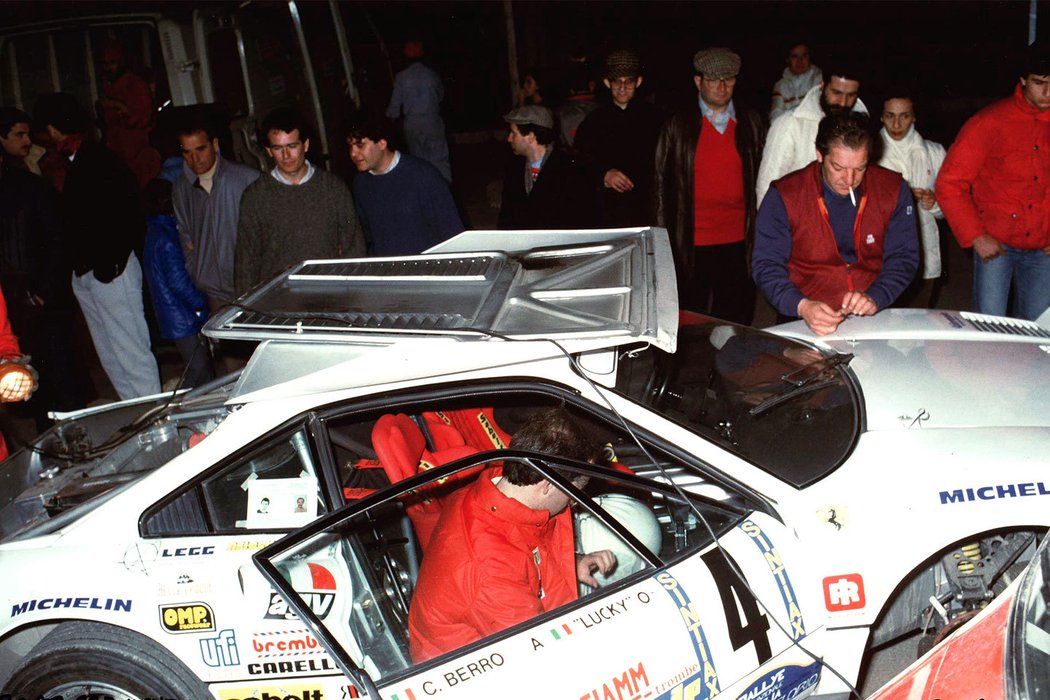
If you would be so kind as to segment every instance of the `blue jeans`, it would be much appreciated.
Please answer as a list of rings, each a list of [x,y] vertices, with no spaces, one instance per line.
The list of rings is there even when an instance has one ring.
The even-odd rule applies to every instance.
[[[1050,257],[1040,249],[1019,249],[1003,245],[1002,255],[985,262],[974,252],[973,310],[979,313],[1005,316],[1012,281],[1015,292],[1014,316],[1021,319],[1034,320],[1050,306]]]

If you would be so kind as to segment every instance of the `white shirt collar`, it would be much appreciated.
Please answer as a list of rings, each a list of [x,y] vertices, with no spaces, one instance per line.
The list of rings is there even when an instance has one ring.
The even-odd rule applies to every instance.
[[[289,180],[275,167],[270,173],[276,180],[286,185],[293,186],[306,184],[313,176],[316,170],[314,166],[307,160],[306,162],[307,172],[298,183],[294,183]]]

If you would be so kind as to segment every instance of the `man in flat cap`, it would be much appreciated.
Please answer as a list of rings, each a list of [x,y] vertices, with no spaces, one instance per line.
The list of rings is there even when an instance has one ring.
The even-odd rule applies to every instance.
[[[537,105],[525,105],[503,116],[511,129],[507,140],[515,157],[510,160],[504,179],[502,201],[498,222],[499,229],[554,229],[577,228],[585,226],[587,215],[592,206],[585,196],[578,167],[568,153],[556,148],[553,116],[549,108]]]
[[[757,178],[757,201],[760,206],[771,182],[804,167],[815,159],[815,140],[819,123],[824,116],[832,113],[854,111],[868,115],[868,110],[859,97],[860,82],[855,68],[842,62],[832,62],[824,74],[828,78],[818,86],[811,88],[797,108],[776,118],[770,126]]]
[[[587,184],[597,195],[598,211],[593,224],[611,228],[651,225],[653,221],[651,209],[654,149],[661,124],[661,111],[652,104],[635,97],[643,81],[641,60],[633,50],[615,50],[606,58],[604,84],[610,91],[611,99],[602,103],[580,126],[577,132],[574,149],[586,171]]]
[[[655,222],[669,231],[673,245],[681,306],[745,325],[751,322],[756,291],[749,275],[748,254],[753,236],[756,207],[755,179],[765,137],[765,121],[757,111],[735,104],[733,94],[741,64],[740,57],[725,47],[700,50],[694,57],[694,82],[698,91],[698,104],[673,115],[664,126],[657,143],[655,162]]]

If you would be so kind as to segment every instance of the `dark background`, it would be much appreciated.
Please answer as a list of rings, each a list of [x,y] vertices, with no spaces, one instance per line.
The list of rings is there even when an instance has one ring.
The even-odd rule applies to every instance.
[[[765,108],[789,44],[806,41],[818,66],[832,55],[847,57],[862,75],[861,98],[877,115],[884,87],[902,81],[914,84],[924,99],[919,106],[921,129],[926,137],[949,143],[962,122],[982,105],[1009,93],[1016,81],[1018,56],[1027,43],[1030,5],[1027,0],[877,1],[798,2],[764,1],[714,2],[630,1],[557,2],[514,0],[512,4],[520,72],[539,67],[555,82],[570,51],[585,51],[597,67],[606,50],[630,46],[641,52],[646,68],[642,95],[669,106],[694,98],[691,57],[700,47],[727,45],[743,56],[743,69],[737,87],[737,98]],[[503,1],[351,1],[340,3],[358,74],[357,81],[367,102],[384,103],[389,94],[389,74],[401,67],[400,49],[405,39],[420,38],[427,45],[428,61],[443,75],[446,87],[445,113],[450,132],[497,128],[511,101]],[[236,6],[241,2],[118,2],[5,2],[0,5],[0,20],[7,25],[79,15],[153,10],[189,16],[195,8],[217,5]],[[1039,38],[1050,37],[1050,1],[1038,2]],[[319,11],[318,0],[298,0],[303,11]],[[266,1],[254,5],[287,5]]]

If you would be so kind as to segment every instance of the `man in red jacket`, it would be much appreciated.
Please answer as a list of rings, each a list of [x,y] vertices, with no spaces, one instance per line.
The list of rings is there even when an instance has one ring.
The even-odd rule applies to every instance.
[[[452,494],[445,504],[422,563],[409,614],[410,651],[414,663],[423,662],[576,600],[577,580],[597,588],[594,572],[611,573],[616,567],[616,556],[609,550],[576,555],[569,496],[529,466],[517,460],[505,460],[501,477],[495,468],[483,471],[476,482]],[[564,409],[556,408],[534,415],[515,433],[511,448],[554,454],[581,461],[598,462],[603,451]]]
[[[751,269],[755,282],[783,320],[801,317],[818,336],[832,333],[849,315],[871,315],[894,302],[915,276],[919,261],[914,199],[901,174],[868,163],[874,133],[867,117],[853,111],[826,116],[819,124],[816,140],[816,161],[773,182],[759,209]]]
[[[1006,315],[1011,284],[1015,287],[1013,316],[1033,320],[1050,306],[1050,46],[1034,44],[1028,51],[1022,73],[1013,95],[981,110],[964,125],[948,153],[936,182],[936,196],[959,244],[974,249],[974,288],[973,309],[981,314]]]

